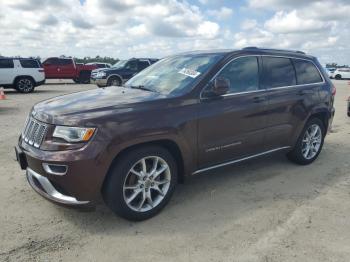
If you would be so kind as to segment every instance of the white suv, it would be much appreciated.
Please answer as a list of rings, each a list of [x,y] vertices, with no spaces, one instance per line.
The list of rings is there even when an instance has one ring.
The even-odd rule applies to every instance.
[[[350,79],[350,68],[339,68],[335,70],[332,75],[333,77],[334,78],[339,80],[340,79]]]
[[[33,91],[35,87],[41,85],[45,83],[45,74],[40,62],[35,59],[13,58],[4,58],[0,57],[0,86],[7,88],[15,88],[18,92],[25,93],[29,93]]]

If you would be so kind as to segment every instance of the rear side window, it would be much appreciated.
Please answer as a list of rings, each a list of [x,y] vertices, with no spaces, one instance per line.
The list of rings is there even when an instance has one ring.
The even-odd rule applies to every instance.
[[[23,68],[40,68],[40,67],[39,63],[35,60],[29,59],[25,59],[27,60],[20,60],[20,63]]]
[[[14,64],[12,59],[0,59],[0,68],[14,68]]]
[[[257,57],[252,56],[250,57],[244,57],[238,58],[234,60],[225,66],[223,70],[217,76],[226,78],[230,83],[230,88],[229,93],[234,93],[254,91],[259,89],[259,76],[258,61]]]
[[[70,59],[59,59],[59,65],[69,65],[73,64],[72,60]]]
[[[298,84],[305,84],[318,83],[323,81],[321,76],[318,70],[315,66],[314,64],[309,61],[297,59],[293,59],[293,61],[295,68],[297,76],[297,80]]]
[[[46,60],[46,62],[45,60],[43,64],[46,65],[58,65],[59,63],[59,59],[57,58],[50,58]]]
[[[264,84],[266,88],[273,88],[289,86],[296,85],[295,71],[290,58],[274,57],[262,57],[263,60],[264,74],[263,73]]]

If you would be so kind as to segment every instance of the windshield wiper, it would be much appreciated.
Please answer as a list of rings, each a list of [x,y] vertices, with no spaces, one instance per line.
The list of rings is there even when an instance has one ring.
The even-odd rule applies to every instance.
[[[138,85],[136,86],[130,85],[132,86],[128,86],[131,88],[143,90],[153,92],[157,92],[155,90],[148,88],[142,85]]]

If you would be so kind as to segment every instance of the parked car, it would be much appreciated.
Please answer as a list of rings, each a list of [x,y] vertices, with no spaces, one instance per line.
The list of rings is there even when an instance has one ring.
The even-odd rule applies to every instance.
[[[0,86],[3,86],[5,88],[13,88],[22,93],[29,93],[34,91],[35,87],[39,86],[45,83],[45,77],[44,70],[41,64],[37,59],[25,58],[10,58],[0,57]]]
[[[47,79],[71,79],[77,83],[89,83],[90,79],[91,71],[98,67],[95,65],[86,65],[75,63],[74,59],[70,58],[64,58],[52,57],[45,60],[43,64],[45,70],[45,74]]]
[[[143,58],[134,58],[129,60],[121,60],[111,67],[103,70],[94,70],[91,75],[91,84],[95,84],[99,87],[114,86],[120,86],[128,80],[139,72],[146,68],[157,61],[157,59]]]
[[[201,173],[274,152],[285,152],[291,161],[301,165],[311,164],[321,151],[327,131],[331,125],[334,113],[333,105],[335,88],[315,57],[298,52],[252,48],[233,51],[192,52],[168,57],[154,64],[127,81],[123,87],[98,89],[57,97],[36,104],[31,111],[16,148],[17,158],[33,189],[46,198],[62,204],[75,206],[92,204],[101,194],[109,207],[117,214],[131,220],[141,220],[149,218],[158,213],[169,201],[177,183],[183,181],[188,175]]]
[[[347,114],[350,118],[350,95],[348,99],[347,102],[348,100],[347,106],[348,104],[347,109]]]
[[[331,68],[327,67],[329,68],[325,67],[326,72],[328,76],[328,77],[333,78],[333,74],[336,69],[337,68]]]
[[[350,68],[339,68],[335,70],[332,74],[333,78],[338,79],[336,80],[345,79],[350,79]]]
[[[99,69],[109,68],[113,66],[109,63],[93,62],[91,63],[86,63],[86,65],[94,65]]]

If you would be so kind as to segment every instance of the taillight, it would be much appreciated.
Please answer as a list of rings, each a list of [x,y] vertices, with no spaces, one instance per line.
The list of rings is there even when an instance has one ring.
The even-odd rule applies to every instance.
[[[331,87],[332,96],[335,96],[336,94],[336,88],[334,84],[332,84]]]

